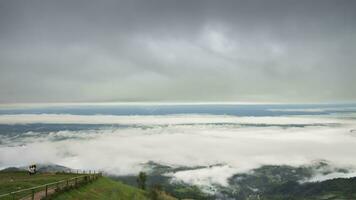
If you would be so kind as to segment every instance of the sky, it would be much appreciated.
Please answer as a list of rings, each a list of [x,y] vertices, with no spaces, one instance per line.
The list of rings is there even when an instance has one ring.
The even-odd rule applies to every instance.
[[[101,1],[87,0],[32,0],[1,0],[0,5],[0,103],[87,102],[227,102],[231,101],[256,102],[356,102],[356,68],[355,64],[356,46],[356,0],[276,0],[223,1],[195,0],[191,1],[171,0],[131,0],[123,1],[105,0]]]

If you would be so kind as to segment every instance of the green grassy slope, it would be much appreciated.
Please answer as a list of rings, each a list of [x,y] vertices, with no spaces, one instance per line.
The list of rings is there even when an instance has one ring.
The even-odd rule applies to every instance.
[[[26,171],[10,172],[1,172],[0,170],[0,194],[8,193],[14,191],[29,188],[40,185],[53,182],[78,176],[77,174],[66,174],[44,173],[39,173],[35,175],[30,176]]]
[[[107,177],[101,177],[91,183],[90,183],[68,191],[63,191],[58,193],[53,196],[53,199],[63,200],[70,199],[88,199],[86,200],[95,199],[120,199],[124,200],[128,199],[143,200],[149,199],[149,192],[141,190],[135,187],[133,187],[111,179]],[[26,171],[6,172],[0,172],[0,194],[3,194],[15,191],[33,187],[41,185],[71,178],[78,176],[78,174],[46,173],[39,173],[35,175],[29,176]],[[163,192],[159,192],[159,200],[174,200],[176,199],[168,195]],[[17,194],[15,199],[30,195],[30,191],[26,192]],[[2,199],[11,199],[11,196],[7,196]]]
[[[146,192],[142,190],[121,183],[117,181],[112,180],[106,177],[102,177],[92,183],[83,186],[77,189],[72,190],[58,194],[53,199],[57,200],[80,199],[84,199],[88,200],[95,199],[99,199],[103,200],[108,199],[116,199],[120,200],[120,199],[124,200],[131,199],[143,200],[148,199],[146,196]]]

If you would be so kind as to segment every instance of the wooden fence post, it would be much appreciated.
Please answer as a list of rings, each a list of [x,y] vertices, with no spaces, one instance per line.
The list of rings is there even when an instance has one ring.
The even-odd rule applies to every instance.
[[[48,195],[48,185],[46,185],[45,192],[45,197],[49,196]]]

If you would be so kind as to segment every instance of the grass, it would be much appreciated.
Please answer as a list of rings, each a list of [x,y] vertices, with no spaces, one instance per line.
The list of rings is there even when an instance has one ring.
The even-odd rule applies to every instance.
[[[51,199],[61,200],[65,200],[69,199],[74,200],[84,199],[88,200],[95,199],[107,200],[111,199],[124,200],[130,199],[135,200],[149,200],[149,192],[133,187],[111,179],[107,177],[100,177],[100,178],[88,184],[83,185],[77,188],[72,189],[54,194]],[[24,170],[19,172],[0,172],[0,195],[15,191],[29,188],[75,177],[79,174],[47,173],[41,173],[30,176]],[[158,192],[158,200],[177,200],[164,192]],[[16,195],[16,199],[30,195],[30,190]],[[11,199],[11,195],[6,197],[0,199]]]
[[[31,176],[25,171],[18,171],[14,172],[0,172],[0,195],[12,192],[19,190],[25,189],[41,185],[67,179],[78,176],[78,174],[50,173],[39,173],[35,175],[31,175]],[[16,198],[18,198],[29,195],[31,191],[25,191],[27,192],[22,192],[16,195]],[[11,198],[8,195],[7,198]]]
[[[67,174],[61,173],[57,174],[53,173],[39,173],[35,175],[31,175],[31,176],[25,171],[21,171],[17,172],[0,172],[0,194],[8,193],[14,191],[33,187],[53,182],[78,176],[78,174]]]
[[[135,200],[144,200],[148,199],[146,192],[137,188],[130,186],[124,184],[120,182],[112,180],[106,177],[102,177],[92,183],[83,186],[77,189],[71,190],[66,192],[60,193],[52,199],[59,200],[66,200],[70,199],[75,200],[84,199],[89,200],[96,199],[107,200],[111,199],[124,200],[130,199]]]

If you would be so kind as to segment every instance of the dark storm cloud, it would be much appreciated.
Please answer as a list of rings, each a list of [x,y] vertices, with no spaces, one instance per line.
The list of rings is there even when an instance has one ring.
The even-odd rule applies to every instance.
[[[0,102],[61,102],[84,101],[289,101],[297,102],[318,101],[356,101],[355,82],[356,69],[354,58],[356,54],[356,1],[299,0],[261,1],[109,1],[29,1],[5,0],[0,2]]]

